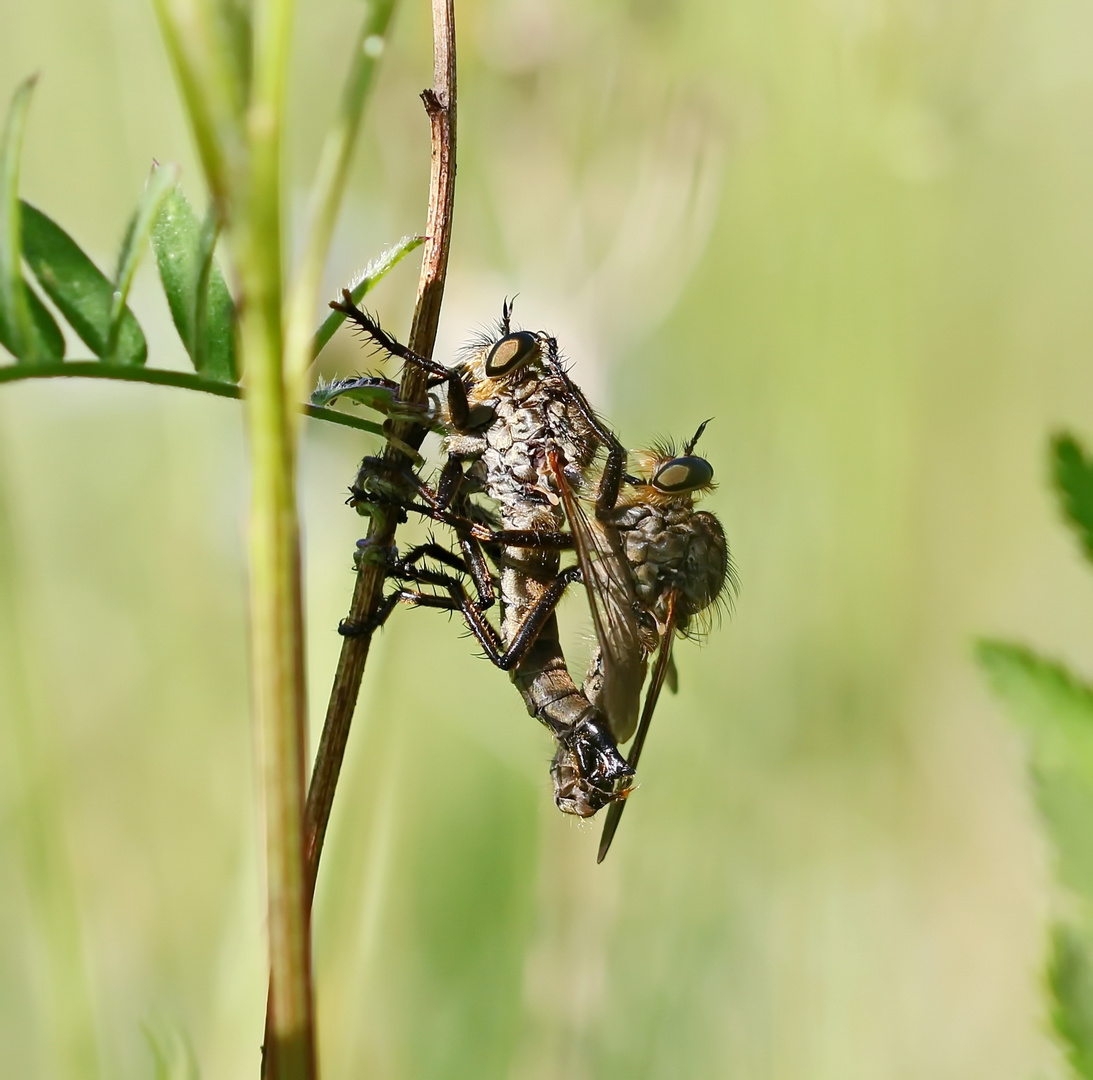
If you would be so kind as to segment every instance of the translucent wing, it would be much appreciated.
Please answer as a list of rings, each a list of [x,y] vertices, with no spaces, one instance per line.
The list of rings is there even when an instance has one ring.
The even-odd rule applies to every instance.
[[[590,518],[567,480],[557,455],[551,454],[550,461],[573,537],[578,560],[589,599],[598,647],[585,691],[591,703],[602,711],[607,718],[613,737],[621,744],[631,738],[636,726],[648,655],[638,615],[640,609],[630,572],[617,537],[597,520]]]
[[[669,671],[675,669],[672,660],[672,648],[675,635],[677,593],[671,593],[668,599],[666,623],[660,640],[660,646],[641,717],[627,761],[630,766],[636,770],[648,731],[659,697],[661,689],[666,682]],[[603,862],[619,824],[626,800],[621,799],[609,805],[597,857],[597,863]]]

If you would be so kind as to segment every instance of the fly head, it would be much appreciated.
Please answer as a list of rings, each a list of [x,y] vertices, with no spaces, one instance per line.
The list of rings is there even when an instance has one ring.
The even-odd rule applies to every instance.
[[[557,736],[558,745],[551,768],[556,804],[561,811],[581,817],[590,817],[609,804],[627,796],[634,771],[619,752],[605,725],[596,719],[586,718]]]

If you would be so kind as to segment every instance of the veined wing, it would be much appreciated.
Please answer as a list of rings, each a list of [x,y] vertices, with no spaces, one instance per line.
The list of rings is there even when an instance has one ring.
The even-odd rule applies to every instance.
[[[672,650],[675,633],[677,592],[673,592],[668,596],[667,616],[660,642],[660,646],[639,724],[627,761],[630,766],[636,770],[653,715],[663,686],[670,670],[674,668],[672,661]],[[608,808],[597,857],[597,863],[602,862],[608,851],[618,826],[627,799],[621,799],[612,803]]]
[[[589,516],[568,482],[558,456],[552,452],[550,462],[574,540],[575,549],[589,600],[599,652],[595,662],[596,677],[588,680],[585,688],[590,702],[605,714],[616,742],[622,744],[630,738],[636,727],[648,656],[638,615],[640,609],[629,568],[617,536]]]

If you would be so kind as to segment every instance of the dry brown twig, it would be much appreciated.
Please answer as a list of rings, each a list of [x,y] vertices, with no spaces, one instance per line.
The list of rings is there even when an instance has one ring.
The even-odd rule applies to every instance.
[[[440,314],[450,244],[454,195],[456,141],[456,72],[454,0],[432,0],[434,47],[434,86],[422,94],[431,127],[432,159],[426,238],[417,298],[409,339],[409,348],[425,358],[432,355]],[[350,728],[373,633],[367,630],[344,638],[312,775],[305,811],[305,867],[309,898],[313,896],[319,861]],[[379,562],[363,558],[359,568],[347,624],[367,628],[384,594],[385,570]],[[383,551],[391,546],[398,521],[395,514],[376,507],[368,534],[368,550]],[[399,397],[406,402],[425,403],[427,390],[425,373],[416,365],[404,366]],[[410,421],[388,421],[392,436],[417,450],[427,431]],[[407,457],[394,442],[386,447],[383,457],[391,465],[405,464]]]

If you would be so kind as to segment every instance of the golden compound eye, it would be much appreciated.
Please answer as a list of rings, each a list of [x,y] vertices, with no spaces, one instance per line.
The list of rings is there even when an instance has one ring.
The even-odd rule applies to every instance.
[[[713,471],[708,461],[703,458],[695,456],[686,456],[669,459],[657,469],[651,481],[652,485],[659,490],[666,493],[674,493],[685,492],[708,486],[712,482]]]
[[[485,366],[486,374],[492,377],[507,373],[539,354],[539,339],[532,332],[520,331],[505,336],[492,347],[486,359]]]

